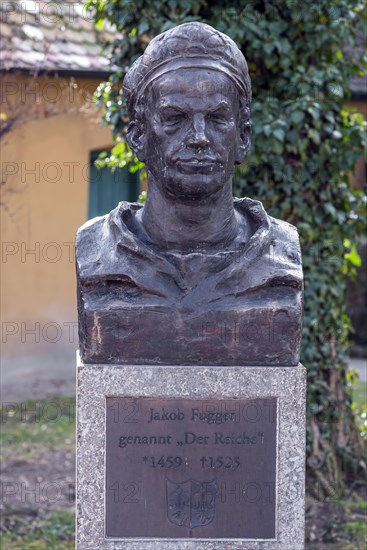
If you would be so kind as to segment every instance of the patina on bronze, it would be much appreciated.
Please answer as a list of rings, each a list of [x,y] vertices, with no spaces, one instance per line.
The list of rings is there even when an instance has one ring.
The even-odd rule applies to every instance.
[[[234,165],[242,163],[250,147],[250,116],[251,88],[246,61],[242,53],[230,38],[207,25],[199,23],[187,23],[165,32],[151,41],[144,54],[133,65],[125,78],[123,92],[128,106],[130,121],[127,138],[140,160],[145,162],[148,176],[148,192],[145,206],[121,202],[110,214],[89,221],[78,231],[76,247],[80,346],[82,360],[87,363],[171,364],[206,365],[298,365],[302,319],[302,273],[299,241],[296,227],[267,215],[260,202],[248,198],[232,199],[232,177]]]
[[[224,400],[162,399],[115,397],[108,397],[106,405],[106,536],[110,538],[138,537],[215,539],[226,538],[259,539],[274,539],[276,532],[276,478],[277,402],[276,398]]]

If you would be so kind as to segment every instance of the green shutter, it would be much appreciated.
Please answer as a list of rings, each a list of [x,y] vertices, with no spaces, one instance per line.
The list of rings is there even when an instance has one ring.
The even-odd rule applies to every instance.
[[[119,169],[113,172],[108,168],[97,169],[94,165],[94,163],[101,151],[93,151],[90,156],[90,167],[89,198],[88,218],[92,218],[98,216],[103,215],[111,211],[121,201],[135,202],[139,195],[139,175],[137,172],[133,174],[126,169]]]

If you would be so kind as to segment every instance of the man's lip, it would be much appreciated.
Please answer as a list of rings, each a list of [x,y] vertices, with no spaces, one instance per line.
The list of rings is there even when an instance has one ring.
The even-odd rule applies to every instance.
[[[193,158],[183,159],[179,158],[178,160],[177,158],[177,162],[185,164],[200,165],[206,164],[205,165],[213,164],[217,162],[215,159],[209,158]]]
[[[190,174],[199,173],[210,173],[214,171],[219,165],[218,161],[211,159],[194,159],[181,159],[177,160],[177,166],[180,171],[184,173]]]

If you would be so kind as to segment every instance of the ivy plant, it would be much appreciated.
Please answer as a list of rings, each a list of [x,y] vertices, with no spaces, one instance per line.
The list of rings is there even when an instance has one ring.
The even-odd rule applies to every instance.
[[[295,0],[150,0],[88,0],[87,5],[94,9],[95,22],[101,28],[106,20],[117,28],[115,40],[105,46],[115,73],[97,89],[96,101],[104,106],[104,123],[111,125],[117,145],[104,162],[111,167],[130,165],[134,170],[140,167],[124,140],[127,118],[121,95],[122,80],[129,66],[142,53],[152,37],[176,25],[192,20],[205,22],[230,36],[239,45],[248,61],[253,90],[252,120],[253,146],[246,163],[235,174],[234,195],[260,199],[268,212],[297,226],[301,237],[305,283],[305,300],[302,362],[308,368],[308,416],[307,459],[310,491],[318,497],[341,495],[350,479],[364,468],[361,439],[356,424],[346,375],[347,369],[348,334],[351,328],[345,309],[346,278],[360,261],[356,248],[356,239],[364,229],[366,199],[360,190],[350,184],[350,175],[366,144],[365,124],[363,116],[347,105],[350,98],[349,83],[352,76],[362,76],[367,57],[356,53],[360,28],[364,24],[363,3],[353,0],[320,0],[301,3]]]

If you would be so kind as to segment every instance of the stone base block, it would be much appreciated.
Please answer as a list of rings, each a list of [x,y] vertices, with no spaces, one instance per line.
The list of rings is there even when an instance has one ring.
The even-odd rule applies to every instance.
[[[100,365],[85,365],[79,362],[77,369],[77,549],[82,550],[214,550],[300,550],[304,548],[305,423],[306,376],[305,367],[276,367]],[[156,490],[157,479],[162,486],[162,497]]]

